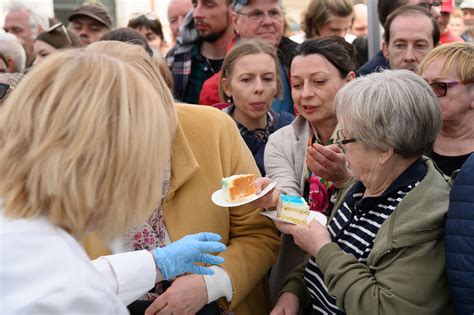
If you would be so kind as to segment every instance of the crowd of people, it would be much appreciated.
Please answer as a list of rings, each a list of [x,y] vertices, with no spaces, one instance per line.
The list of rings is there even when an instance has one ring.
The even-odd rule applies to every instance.
[[[364,0],[311,0],[301,19],[301,33],[291,33],[282,0],[170,0],[167,15],[172,34],[165,35],[162,22],[153,12],[132,14],[124,28],[117,25],[105,6],[85,3],[76,7],[65,21],[40,15],[23,4],[9,6],[0,36],[0,249],[0,314],[273,314],[474,314],[474,73],[474,1],[377,0],[377,12],[383,34],[380,51],[368,59],[368,6]],[[255,174],[257,192],[274,182],[276,187],[257,200],[233,207],[215,205],[210,196],[221,187],[221,178],[240,174]],[[303,196],[311,211],[321,212],[329,219],[325,226],[314,220],[305,225],[275,222],[259,213],[276,207],[280,194]]]

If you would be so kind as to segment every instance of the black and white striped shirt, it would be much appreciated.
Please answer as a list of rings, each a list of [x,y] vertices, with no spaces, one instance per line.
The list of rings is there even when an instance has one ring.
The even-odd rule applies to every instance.
[[[403,172],[381,196],[362,198],[366,187],[360,182],[356,183],[347,194],[341,207],[329,223],[328,228],[333,242],[337,243],[344,252],[352,255],[361,263],[366,264],[369,255],[373,247],[374,239],[383,223],[391,214],[403,198],[407,194],[419,183],[426,173],[426,167],[420,158]],[[305,269],[304,277],[310,294],[313,309],[315,314],[345,314],[336,305],[336,299],[330,295],[324,281],[324,276],[315,262],[315,258],[311,257]]]

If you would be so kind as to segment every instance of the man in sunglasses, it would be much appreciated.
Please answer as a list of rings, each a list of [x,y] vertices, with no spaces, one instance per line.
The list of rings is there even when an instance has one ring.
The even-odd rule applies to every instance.
[[[438,23],[428,10],[420,6],[414,5],[401,7],[389,15],[385,24],[384,42],[382,48],[385,58],[389,61],[390,69],[396,70],[401,69],[416,71],[421,61],[434,47],[438,45],[440,37],[440,31]]]
[[[94,42],[96,42],[100,39],[102,35],[109,31],[112,27],[112,18],[106,9],[98,5],[88,4],[84,4],[75,8],[68,18],[70,23],[68,28],[78,37],[82,46],[86,46]]]

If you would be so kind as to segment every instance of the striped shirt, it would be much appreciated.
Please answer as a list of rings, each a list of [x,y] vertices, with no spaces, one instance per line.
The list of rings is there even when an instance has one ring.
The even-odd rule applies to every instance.
[[[400,201],[419,183],[426,173],[426,167],[420,158],[403,172],[381,196],[363,198],[365,188],[361,182],[354,185],[347,194],[341,207],[327,225],[332,239],[345,253],[353,255],[360,263],[367,264],[367,259],[373,247],[375,237],[384,222],[396,208]],[[336,305],[336,298],[330,295],[324,281],[324,276],[316,264],[315,258],[311,257],[306,267],[304,276],[311,299],[313,309],[315,314],[345,314]]]

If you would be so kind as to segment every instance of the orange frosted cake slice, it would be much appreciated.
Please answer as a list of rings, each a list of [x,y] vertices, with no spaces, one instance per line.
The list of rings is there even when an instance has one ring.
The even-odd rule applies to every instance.
[[[302,197],[298,196],[293,196],[281,194],[279,198],[277,209],[277,217],[284,220],[292,222],[296,224],[306,224],[308,216],[310,212],[309,207],[306,202]]]
[[[227,201],[232,202],[236,202],[244,200],[253,196],[256,194],[255,181],[255,176],[252,174],[244,174],[242,175],[235,175],[228,177],[222,179],[222,183],[224,196]]]

